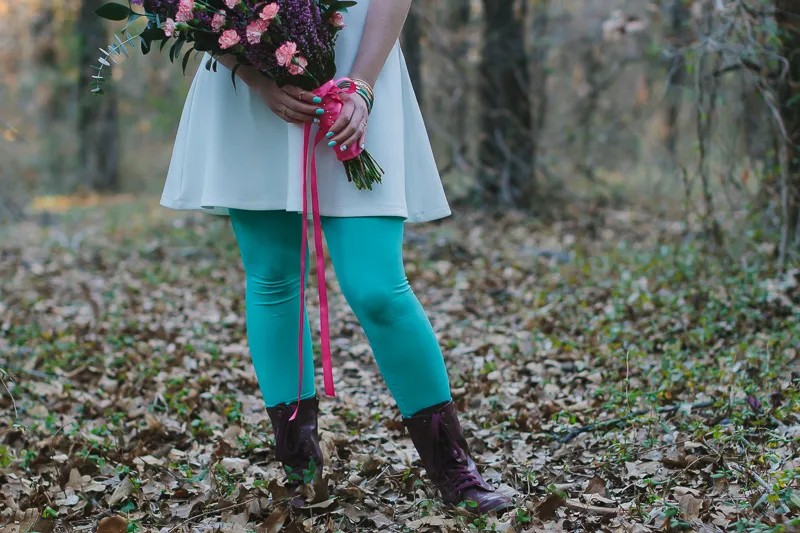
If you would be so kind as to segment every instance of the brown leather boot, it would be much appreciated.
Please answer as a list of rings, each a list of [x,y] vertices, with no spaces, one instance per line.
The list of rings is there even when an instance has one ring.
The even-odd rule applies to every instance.
[[[298,494],[305,475],[303,471],[314,467],[314,476],[311,482],[317,491],[317,497],[324,496],[318,493],[321,488],[326,490],[325,484],[322,479],[323,467],[323,455],[319,444],[318,421],[319,402],[317,396],[301,400],[297,416],[294,420],[289,420],[295,409],[297,402],[268,407],[267,411],[272,423],[275,440],[275,456],[284,466],[287,475],[286,487],[291,491]],[[291,503],[296,506],[302,506],[304,502],[303,498],[294,498]]]
[[[459,422],[454,402],[451,400],[446,403],[432,406],[402,420],[418,452],[428,475],[440,491],[444,502],[455,505],[468,499],[478,503],[475,507],[467,506],[466,509],[474,512],[485,513],[492,510],[501,511],[513,506],[511,499],[495,491],[493,487],[483,479],[470,455],[468,445]]]

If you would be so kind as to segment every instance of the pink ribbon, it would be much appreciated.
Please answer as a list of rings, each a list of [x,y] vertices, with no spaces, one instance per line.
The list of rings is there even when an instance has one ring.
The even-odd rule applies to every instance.
[[[305,284],[308,213],[307,199],[308,167],[310,165],[313,228],[317,269],[317,277],[320,305],[320,334],[325,394],[330,397],[335,397],[332,370],[325,267],[319,206],[315,149],[339,116],[344,102],[341,95],[354,93],[357,87],[352,82],[346,90],[337,85],[349,78],[343,78],[328,82],[312,92],[324,101],[319,105],[326,111],[320,118],[318,131],[315,136],[309,159],[309,145],[312,123],[307,123],[304,128],[302,234],[300,268],[300,314],[298,340],[298,395],[296,408],[289,420],[294,420],[298,412],[302,393],[304,317],[305,311]],[[361,147],[356,143],[345,151],[335,150],[338,160],[345,161],[357,157],[362,151]]]

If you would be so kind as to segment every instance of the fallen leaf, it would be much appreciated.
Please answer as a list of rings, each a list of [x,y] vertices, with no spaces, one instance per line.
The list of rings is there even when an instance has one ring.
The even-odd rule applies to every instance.
[[[119,515],[102,518],[95,533],[127,533],[127,527],[128,523],[126,519]]]

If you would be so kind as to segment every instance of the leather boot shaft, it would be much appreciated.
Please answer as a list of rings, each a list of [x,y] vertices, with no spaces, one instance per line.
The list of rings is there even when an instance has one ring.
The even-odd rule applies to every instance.
[[[477,506],[466,509],[481,512],[505,509],[512,505],[510,498],[496,492],[494,488],[482,478],[470,453],[469,447],[458,418],[455,405],[452,400],[421,411],[413,416],[403,420],[428,475],[440,491],[443,500],[450,504],[457,504],[465,500],[477,502]]]
[[[276,458],[302,477],[302,470],[309,469],[309,462],[313,459],[316,466],[317,475],[321,475],[323,466],[323,455],[319,442],[318,423],[319,402],[317,396],[301,400],[297,415],[294,420],[289,420],[295,409],[297,402],[268,407],[267,411],[272,423],[275,440],[275,452]]]

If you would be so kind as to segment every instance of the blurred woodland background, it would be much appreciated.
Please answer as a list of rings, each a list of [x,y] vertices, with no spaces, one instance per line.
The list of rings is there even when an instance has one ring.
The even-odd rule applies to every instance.
[[[590,200],[601,206],[632,202],[660,212],[682,212],[717,245],[725,244],[725,234],[772,244],[780,263],[798,248],[800,161],[796,151],[800,126],[800,58],[798,54],[800,2],[789,0],[572,0],[566,1],[420,0],[415,3],[402,40],[446,184],[453,199],[488,206],[515,206],[541,216],[562,216],[572,202]],[[176,125],[191,78],[162,57],[133,57],[113,69],[115,83],[105,98],[92,98],[86,89],[98,48],[107,44],[109,27],[92,13],[101,0],[0,0],[0,105],[2,202],[0,216],[15,218],[31,195],[93,191],[129,191],[158,193],[163,182]]]
[[[227,218],[168,210],[157,205],[190,77],[158,53],[123,60],[102,98],[90,94],[88,76],[112,29],[92,13],[104,0],[0,0],[0,531],[218,531],[227,532],[326,531],[624,531],[785,532],[800,530],[800,68],[800,0],[415,0],[402,39],[454,216],[406,229],[405,270],[438,335],[470,445],[488,480],[514,496],[516,507],[499,517],[471,517],[461,509],[443,508],[426,480],[366,340],[332,276],[328,277],[337,398],[322,397],[321,428],[331,497],[306,514],[287,508],[270,428],[247,350],[244,314],[244,275]],[[307,293],[310,324],[318,324],[316,290]]]

